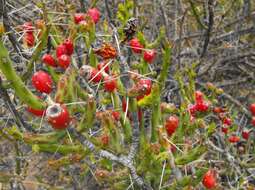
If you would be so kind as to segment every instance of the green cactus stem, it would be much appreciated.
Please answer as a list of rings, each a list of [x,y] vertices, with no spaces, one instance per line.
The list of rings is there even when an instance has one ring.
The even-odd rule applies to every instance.
[[[160,102],[160,96],[157,97],[158,101],[153,105],[152,112],[151,129],[151,142],[153,143],[157,142],[158,136],[157,138],[158,134],[158,128],[160,124],[161,119]]]
[[[168,73],[169,67],[171,63],[171,51],[170,44],[166,44],[165,49],[163,51],[163,59],[162,68],[160,74],[158,78],[159,86],[160,86],[160,90],[165,87],[165,82],[168,76]]]
[[[176,165],[184,165],[196,160],[204,154],[207,150],[208,149],[204,146],[199,146],[195,148],[194,148],[188,152],[188,154],[176,157],[175,161]]]
[[[86,153],[87,149],[84,149],[84,147],[78,145],[72,146],[68,145],[50,144],[33,144],[32,146],[32,150],[35,152],[44,152],[53,153],[57,152],[61,154],[65,155],[73,153]]]
[[[171,190],[182,189],[187,186],[190,186],[195,187],[201,182],[202,178],[202,177],[205,173],[208,170],[206,169],[200,169],[196,171],[195,175],[191,176],[191,175],[188,176],[184,176],[181,180],[173,182],[169,187],[168,189]]]
[[[43,100],[38,99],[25,85],[17,74],[12,66],[12,62],[8,54],[8,50],[5,47],[2,40],[0,42],[0,69],[10,84],[13,89],[14,89],[16,94],[20,99],[23,102],[29,106],[33,108],[40,109],[42,109],[46,107],[46,104],[41,101]]]
[[[81,161],[81,160],[85,158],[84,157],[86,154],[85,155],[83,151],[82,154],[78,153],[73,154],[69,154],[66,156],[61,157],[60,159],[54,160],[48,160],[48,165],[53,168],[55,169],[59,169],[61,167],[68,166],[72,164],[74,164]]]
[[[155,48],[160,45],[160,43],[166,36],[166,34],[165,27],[161,27],[159,31],[159,34],[156,40],[153,40],[155,41],[147,45],[147,49],[148,48],[150,49]]]
[[[95,117],[96,107],[96,103],[94,99],[92,98],[91,98],[87,100],[87,104],[86,107],[85,112],[81,120],[78,125],[77,129],[79,132],[83,132],[83,131],[92,127],[93,125],[93,124]]]
[[[14,126],[10,128],[5,128],[4,131],[9,135],[15,139],[18,140],[23,141],[29,144],[38,143],[43,143],[52,144],[56,143],[62,138],[66,135],[66,131],[56,131],[48,133],[40,134],[23,133],[16,127]]]
[[[156,103],[158,103],[158,97],[160,97],[160,92],[159,85],[157,84],[153,84],[151,92],[148,96],[146,96],[138,101],[138,107],[144,108],[145,107],[154,107],[152,106]]]

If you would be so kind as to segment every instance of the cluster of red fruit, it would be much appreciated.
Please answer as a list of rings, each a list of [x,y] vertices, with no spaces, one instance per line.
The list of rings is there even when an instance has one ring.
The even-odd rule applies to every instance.
[[[188,108],[188,110],[190,114],[190,119],[192,122],[195,118],[197,112],[207,112],[210,106],[210,104],[209,102],[204,100],[204,95],[202,92],[198,91],[196,91],[195,94],[195,104],[190,105]],[[169,136],[171,136],[176,130],[179,124],[179,121],[177,116],[171,116],[166,120],[165,127],[166,131]]]
[[[110,70],[109,65],[108,67],[109,62],[103,61],[97,65],[97,68],[87,65],[82,66],[80,70],[81,77],[82,76],[86,76],[87,80],[91,81],[95,83],[98,83],[103,80],[104,87],[105,91],[110,92],[114,92],[117,87],[117,81],[115,77],[110,75],[109,76]]]
[[[73,42],[69,39],[66,39],[64,42],[56,47],[56,56],[57,60],[56,61],[52,54],[44,54],[42,58],[43,63],[44,63],[49,66],[54,67],[60,66],[61,67],[64,69],[67,69],[69,66],[71,62],[71,55],[73,54],[74,48]]]
[[[87,24],[85,19],[87,18],[85,17],[90,17],[93,21],[95,24],[99,21],[100,17],[100,13],[98,9],[96,8],[92,8],[88,10],[86,14],[84,13],[76,13],[74,16],[74,22],[77,24]]]
[[[224,134],[227,134],[228,132],[229,127],[232,125],[232,121],[231,118],[227,117],[226,116],[226,110],[224,108],[218,107],[214,107],[213,112],[218,115],[218,118],[222,121],[222,125],[223,124],[221,129]],[[252,119],[251,123],[254,127],[255,125],[255,116],[254,118],[255,112],[255,104],[251,104],[250,106],[250,110],[253,116]],[[231,135],[228,139],[230,143],[236,143],[240,141],[240,137],[236,135]],[[250,130],[246,129],[243,129],[242,134],[243,139],[248,140],[250,135]]]
[[[66,128],[70,122],[70,117],[67,109],[66,106],[58,104],[52,104],[46,109],[48,110],[40,110],[34,109],[29,107],[28,110],[31,114],[32,113],[37,116],[41,117],[44,115],[46,115],[48,121],[52,126],[53,128],[60,129]],[[54,68],[58,66],[62,67],[63,69],[67,69],[69,66],[71,62],[71,57],[69,57],[73,54],[74,48],[73,42],[69,39],[66,39],[64,42],[56,47],[56,54],[57,62],[55,59],[52,54],[44,54],[42,57],[42,62],[47,65]],[[44,71],[40,70],[40,71],[34,73],[32,77],[32,84],[37,91],[41,93],[51,94],[53,87],[53,81],[50,75]],[[57,112],[58,110],[58,114],[51,114],[53,107]]]
[[[189,105],[188,111],[189,111],[190,115],[190,119],[192,122],[195,118],[197,112],[207,112],[210,106],[210,102],[204,100],[204,94],[200,91],[196,91],[195,94],[195,104],[193,104]]]
[[[227,116],[227,114],[226,109],[219,107],[214,107],[213,110],[214,113],[217,114],[218,118],[221,120],[222,124],[221,130],[224,134],[228,134],[229,127],[232,125],[232,121],[230,117]],[[228,139],[230,143],[236,143],[240,141],[240,137],[236,135],[231,135]],[[245,129],[242,133],[244,139],[248,139],[249,135]]]
[[[63,129],[67,127],[71,120],[69,113],[65,105],[56,103],[50,103],[47,108],[48,109],[42,110],[34,109],[28,106],[28,111],[36,116],[42,117],[45,114],[47,119],[54,129]],[[42,62],[48,66],[53,67],[60,67],[64,69],[68,68],[71,62],[71,55],[73,54],[74,48],[73,42],[69,39],[65,39],[64,42],[56,47],[56,58],[51,54],[47,53],[42,56]],[[53,80],[49,74],[41,70],[35,73],[32,77],[32,84],[36,90],[42,93],[51,94],[53,87]],[[74,15],[74,22],[78,24],[83,22],[88,15],[92,19],[94,23],[98,23],[100,16],[100,12],[95,8],[93,8],[88,10],[87,14],[78,13]],[[24,39],[27,45],[30,47],[34,46],[35,39],[34,36],[32,23],[28,22],[23,25],[23,28],[25,32],[25,36]],[[112,91],[116,88],[117,84],[115,80],[112,81],[110,77],[105,77],[105,87],[108,91]],[[92,81],[97,82],[101,81],[101,76],[96,69],[91,69],[91,77]],[[107,72],[109,72],[109,66],[104,69]],[[98,64],[98,68],[101,69],[102,64]]]
[[[144,50],[144,53],[143,50],[144,48],[144,47],[139,41],[137,38],[133,38],[133,39],[129,41],[129,45],[134,53],[139,54],[141,54],[143,51],[143,54],[144,61],[145,61],[150,64],[152,63],[156,56],[156,51],[154,49],[150,50]]]
[[[58,45],[56,49],[56,53],[57,61],[55,59],[51,54],[44,54],[42,58],[42,62],[51,67],[55,67],[59,66],[65,69],[69,66],[71,61],[71,57],[70,56],[72,55],[74,47],[72,41],[68,39],[66,39],[62,44]],[[51,76],[47,73],[43,71],[39,71],[35,73],[34,73],[32,77],[32,83],[36,90],[40,91],[39,92],[48,94],[51,93],[51,92],[53,88],[53,82]]]

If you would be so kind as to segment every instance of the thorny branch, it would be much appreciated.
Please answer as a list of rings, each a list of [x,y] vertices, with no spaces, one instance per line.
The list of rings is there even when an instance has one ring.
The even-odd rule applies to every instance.
[[[4,28],[6,31],[8,35],[8,37],[13,46],[13,47],[18,54],[27,59],[31,58],[25,53],[24,52],[22,47],[18,41],[17,42],[17,37],[13,31],[12,32],[11,26],[9,20],[9,19],[6,8],[6,0],[1,0],[0,3],[0,16],[2,17],[3,21]]]
[[[25,122],[19,113],[16,109],[14,104],[12,102],[9,95],[8,94],[7,90],[3,87],[2,82],[1,76],[0,78],[0,93],[1,97],[4,101],[6,105],[6,106],[9,110],[15,119],[15,121],[17,125],[20,129],[26,129],[28,131],[35,131],[31,126],[26,123]]]

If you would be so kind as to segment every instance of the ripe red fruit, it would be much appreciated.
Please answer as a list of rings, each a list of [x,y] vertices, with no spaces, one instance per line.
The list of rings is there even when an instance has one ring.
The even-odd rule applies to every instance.
[[[209,105],[209,103],[207,102],[202,102],[195,105],[196,106],[196,110],[201,112],[205,112],[208,111]]]
[[[69,55],[69,56],[73,54],[74,48],[73,42],[69,39],[66,39],[63,43],[63,44],[65,47],[67,51],[67,55]]]
[[[145,95],[149,95],[151,92],[152,85],[151,80],[147,79],[140,79],[138,83],[137,82],[138,88],[142,87],[144,93],[138,96],[137,95],[137,100],[139,100],[143,98],[144,98]]]
[[[104,79],[104,89],[109,92],[113,92],[117,87],[117,82],[115,78],[114,80],[114,78],[110,76],[106,76]]]
[[[35,73],[34,74],[32,77],[32,83],[35,88],[40,92],[42,93],[46,93],[49,94],[52,90],[52,83],[53,85],[52,79],[50,75],[43,71],[39,71]]]
[[[33,34],[34,33],[26,33],[24,36],[24,43],[29,47],[33,47],[35,43],[35,38]]]
[[[138,85],[142,86],[143,88],[144,86],[144,91],[145,93],[143,94],[148,95],[151,93],[152,86],[152,84],[151,80],[147,79],[140,79],[138,83]]]
[[[228,138],[228,139],[230,143],[236,143],[240,141],[240,137],[236,136],[237,135],[233,135]]]
[[[67,50],[65,45],[61,44],[57,46],[56,49],[56,57],[58,58],[63,55],[66,55],[67,54]]]
[[[254,117],[255,115],[255,103],[254,103],[250,105],[250,111]]]
[[[99,71],[103,69],[102,68],[108,63],[106,62],[102,62],[98,64],[97,67],[97,68]],[[104,69],[105,72],[108,73],[109,73],[110,69],[109,66],[106,66]]]
[[[232,120],[229,118],[227,117],[223,119],[223,124],[228,125],[226,126],[230,126],[232,124]]]
[[[25,22],[22,27],[25,32],[29,34],[33,34],[33,26],[32,22]]]
[[[119,121],[120,119],[120,113],[117,111],[112,111],[111,113],[113,117],[116,121]]]
[[[68,68],[69,64],[70,66],[71,60],[71,59],[69,55],[64,55],[66,54],[62,55],[58,58],[58,65],[63,68],[65,69]]]
[[[97,69],[92,68],[91,70],[90,77],[89,76],[90,80],[91,80],[95,83],[99,83],[100,82],[102,78],[102,74],[100,73],[99,72]]]
[[[91,18],[94,22],[95,24],[99,21],[100,17],[100,13],[98,9],[96,8],[91,8],[93,9],[89,9],[87,13]]]
[[[165,125],[165,129],[166,129],[168,135],[171,136],[176,130],[179,124],[179,120],[177,116],[170,116],[166,121]]]
[[[71,120],[69,113],[65,105],[56,104],[52,104],[54,105],[49,106],[46,111],[46,116],[48,120],[48,121],[52,126],[53,128],[58,129],[63,129],[67,128]]]
[[[221,129],[224,134],[227,134],[228,132],[228,127],[226,126],[222,126],[222,128]]]
[[[210,189],[215,188],[217,184],[215,171],[211,170],[208,170],[204,175],[202,181],[202,182],[205,188],[206,187],[208,189]]]
[[[252,117],[251,123],[255,128],[255,115],[254,117]]]
[[[198,104],[202,103],[203,101],[204,94],[200,91],[196,91],[195,94],[195,102]]]
[[[242,137],[247,140],[249,139],[250,131],[248,130],[243,130],[242,133]]]
[[[32,107],[27,107],[27,111],[31,113],[36,116],[40,117],[44,115],[45,111],[46,110],[41,110],[30,108]]]
[[[75,13],[74,16],[74,21],[77,25],[78,24],[85,19],[85,14],[81,13]]]
[[[143,56],[144,60],[148,63],[152,63],[156,56],[156,51],[154,50],[148,50],[144,52]]]
[[[42,58],[42,60],[45,64],[53,67],[57,67],[57,65],[55,61],[55,60],[51,54],[44,54]]]
[[[137,38],[133,38],[133,39],[129,41],[129,44],[133,52],[136,53],[140,54],[142,52],[143,46],[139,41]]]

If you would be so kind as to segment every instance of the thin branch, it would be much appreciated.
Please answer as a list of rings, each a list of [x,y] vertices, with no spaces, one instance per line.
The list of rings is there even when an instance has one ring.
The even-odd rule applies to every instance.
[[[1,76],[0,78],[0,93],[1,97],[4,101],[6,105],[6,106],[9,110],[15,119],[15,121],[18,127],[23,130],[24,127],[27,131],[31,131],[33,132],[35,131],[31,126],[27,125],[18,112],[12,102],[9,95],[8,96],[7,90],[3,87],[2,82]]]
[[[105,2],[105,6],[108,18],[110,24],[111,23],[114,27],[115,25],[115,23],[112,17],[112,13],[109,7],[109,3],[108,0],[103,1]]]
[[[24,53],[23,49],[17,40],[18,39],[14,32],[12,32],[11,25],[9,21],[9,18],[6,9],[6,1],[4,0],[0,0],[0,16],[4,17],[3,18],[3,23],[4,27],[9,39],[13,46],[15,51],[20,55],[28,59],[31,57],[26,54]]]
[[[214,12],[213,8],[214,4],[214,0],[208,0],[208,23],[207,28],[205,34],[205,38],[203,48],[201,55],[201,58],[204,57],[207,51],[208,46],[210,41],[210,37],[214,22]]]

